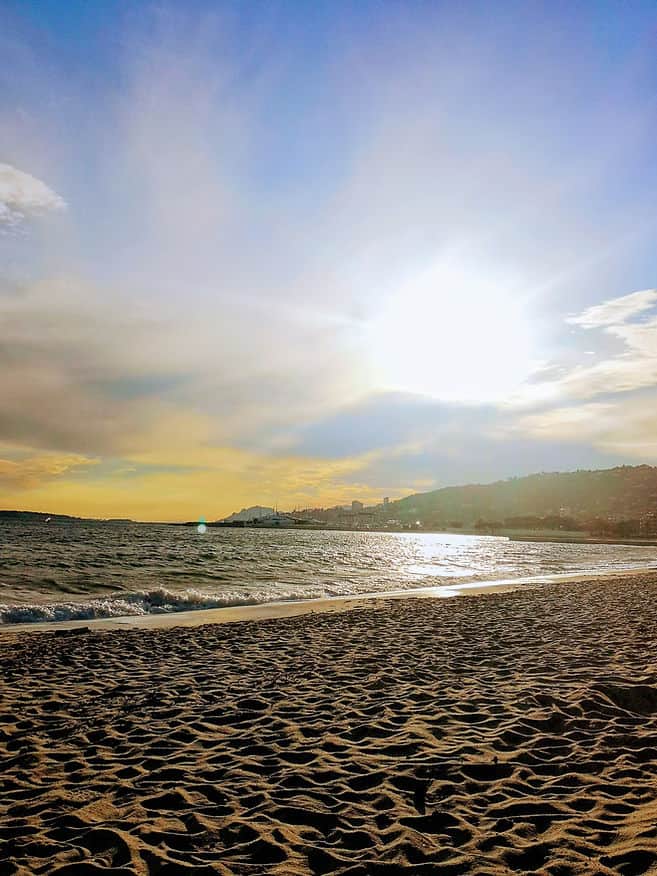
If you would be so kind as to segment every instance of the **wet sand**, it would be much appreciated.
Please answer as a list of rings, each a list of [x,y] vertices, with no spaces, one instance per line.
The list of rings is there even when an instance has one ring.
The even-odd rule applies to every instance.
[[[10,874],[157,874],[171,876],[215,874],[366,874],[649,873],[657,864],[657,575],[653,573],[480,595],[470,598],[357,601],[336,611],[192,627],[95,629],[78,634],[12,631],[0,637],[0,666],[3,680],[0,731],[0,872]]]

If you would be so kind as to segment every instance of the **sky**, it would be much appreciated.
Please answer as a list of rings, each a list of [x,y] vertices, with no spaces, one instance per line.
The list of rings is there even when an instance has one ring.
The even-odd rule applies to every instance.
[[[386,0],[168,3],[0,0],[0,507],[143,520],[216,519],[244,506],[313,507],[397,497],[452,484],[482,482],[534,472],[657,462],[657,8],[653,1],[464,3]]]

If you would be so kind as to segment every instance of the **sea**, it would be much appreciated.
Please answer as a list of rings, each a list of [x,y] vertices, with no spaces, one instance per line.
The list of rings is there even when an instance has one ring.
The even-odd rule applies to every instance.
[[[0,522],[0,621],[1,625],[119,617],[285,601],[413,591],[422,588],[436,588],[436,595],[450,595],[484,582],[523,581],[582,573],[599,573],[657,567],[657,547],[639,545],[582,544],[512,541],[505,537],[449,534],[210,528],[200,533],[197,528],[146,524],[52,521],[48,523]]]

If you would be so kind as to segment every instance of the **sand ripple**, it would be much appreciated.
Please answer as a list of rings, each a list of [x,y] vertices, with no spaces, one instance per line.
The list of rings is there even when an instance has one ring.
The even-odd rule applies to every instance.
[[[207,874],[502,874],[640,874],[656,871],[657,854],[657,584],[647,577],[445,601],[407,600],[288,619],[154,631],[130,630],[62,636],[46,633],[5,635],[0,639],[1,721],[0,873],[6,874],[203,876]]]

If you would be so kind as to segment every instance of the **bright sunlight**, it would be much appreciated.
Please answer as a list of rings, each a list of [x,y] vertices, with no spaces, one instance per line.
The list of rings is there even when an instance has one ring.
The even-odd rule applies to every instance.
[[[499,402],[508,397],[536,367],[536,330],[531,319],[517,278],[509,279],[497,276],[483,268],[471,268],[450,258],[405,281],[386,301],[367,329],[367,352],[374,379],[385,388],[428,395],[451,401],[478,402]]]

